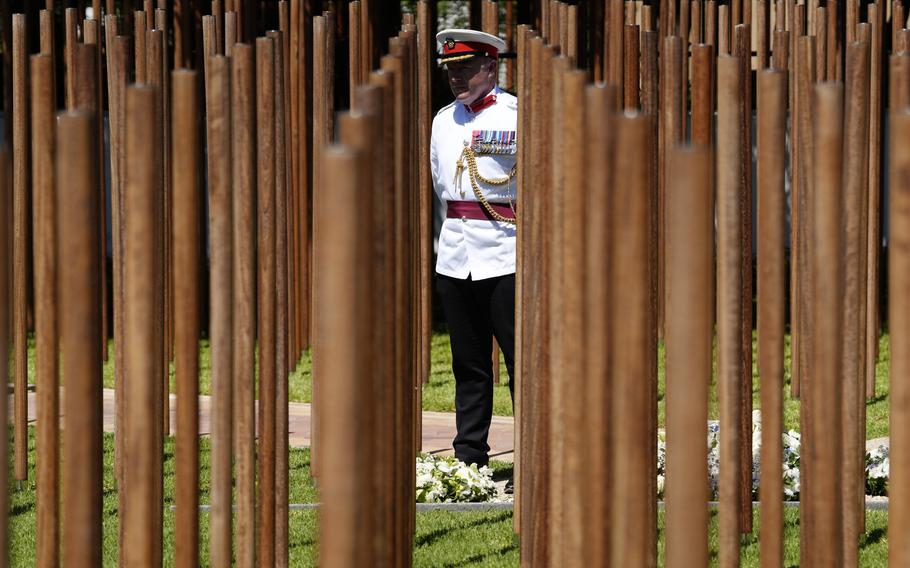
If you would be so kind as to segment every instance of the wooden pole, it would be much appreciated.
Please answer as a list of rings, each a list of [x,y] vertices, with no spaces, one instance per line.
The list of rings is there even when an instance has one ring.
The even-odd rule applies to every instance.
[[[813,372],[803,403],[811,407],[808,423],[803,423],[804,460],[810,463],[802,482],[801,493],[807,501],[800,510],[810,523],[801,522],[801,556],[804,564],[810,566],[837,566],[842,562],[843,543],[841,476],[841,391],[838,384],[841,368],[842,296],[841,199],[843,128],[842,124],[843,90],[841,85],[821,84],[813,89],[816,107],[814,126],[815,178],[812,205],[813,210],[811,260],[812,277],[811,282],[812,298],[810,319],[814,328],[811,361]]]
[[[349,43],[349,86],[350,90],[349,97],[352,105],[353,103],[357,86],[363,82],[362,69],[359,64],[362,48],[362,31],[360,26],[361,22],[361,4],[359,0],[355,0],[348,5],[349,9],[349,34],[350,38]]]
[[[52,13],[47,10],[41,10],[39,13],[40,23],[39,21],[40,37],[40,52],[43,54],[50,54],[53,58],[55,52],[54,31],[54,17]]]
[[[64,53],[65,75],[65,108],[69,110],[73,109],[76,81],[75,64],[74,57],[76,45],[78,42],[78,10],[75,8],[66,8],[65,13],[65,36]]]
[[[652,449],[647,430],[636,425],[633,417],[645,415],[649,406],[647,385],[639,379],[647,374],[647,334],[649,297],[648,274],[647,172],[648,124],[643,116],[622,116],[617,121],[617,147],[628,152],[629,159],[616,160],[616,179],[629,181],[614,184],[616,202],[626,204],[621,213],[614,207],[611,216],[611,236],[610,273],[614,280],[628,285],[610,287],[611,304],[614,309],[611,319],[611,329],[624,328],[624,334],[612,334],[609,347],[612,354],[611,369],[615,391],[611,438],[611,446],[614,452],[613,461],[614,496],[611,526],[611,556],[613,565],[645,565],[657,543],[650,540],[650,520],[643,504],[651,498],[647,476],[649,455]]]
[[[736,25],[734,53],[740,60],[741,86],[740,109],[741,131],[740,150],[742,154],[740,161],[740,205],[742,229],[740,234],[741,240],[741,300],[743,305],[741,311],[742,394],[740,400],[740,428],[739,449],[741,462],[740,475],[740,495],[742,510],[741,524],[743,533],[752,532],[752,451],[751,446],[752,420],[752,332],[753,314],[752,193],[752,96],[750,28],[747,24]]]
[[[14,407],[14,478],[20,483],[28,479],[27,400],[28,365],[27,342],[27,268],[30,255],[28,248],[30,178],[28,84],[28,56],[26,19],[24,14],[14,14],[12,18],[13,56],[13,106],[12,110],[13,138],[13,297]]]
[[[889,216],[890,237],[889,250],[889,330],[891,347],[889,429],[891,433],[890,459],[888,544],[889,562],[896,566],[910,562],[910,500],[906,481],[910,467],[908,435],[910,424],[908,380],[910,376],[910,342],[910,309],[907,292],[910,288],[910,217],[910,116],[905,107],[891,110],[889,124],[889,146],[891,153],[889,164],[889,193],[890,197]],[[905,73],[901,78],[906,82],[909,77]],[[897,78],[892,74],[891,81]]]
[[[236,564],[250,568],[254,565],[255,542],[255,357],[256,320],[255,295],[256,270],[255,257],[256,178],[255,167],[255,148],[252,142],[255,138],[254,51],[247,43],[233,47],[231,62],[232,70],[231,85],[232,107],[231,113],[233,202],[234,272],[234,383],[236,455],[237,528],[236,547]]]
[[[275,271],[276,275],[275,296],[276,322],[275,350],[276,372],[275,451],[275,497],[276,501],[275,518],[275,544],[276,566],[287,566],[288,530],[288,420],[288,359],[287,355],[289,330],[288,323],[288,259],[287,255],[288,243],[287,223],[288,187],[287,152],[275,151]],[[282,150],[286,149],[286,98],[283,35],[279,32],[269,32],[268,36],[274,40],[275,50],[275,147]]]
[[[549,565],[565,564],[573,559],[563,557],[564,549],[570,538],[566,511],[569,504],[564,491],[568,485],[563,450],[568,444],[566,437],[568,429],[564,406],[566,395],[562,392],[561,381],[552,381],[548,386],[548,428],[550,437],[548,478],[549,488],[548,516],[554,523],[548,535]],[[552,191],[547,194],[543,214],[552,229],[550,238],[545,245],[552,260],[553,275],[547,294],[543,300],[549,313],[550,326],[544,340],[549,343],[550,353],[548,374],[553,377],[555,370],[562,380],[562,366],[567,364],[566,345],[563,339],[568,332],[565,328],[565,316],[563,306],[567,283],[562,280],[565,251],[561,234],[563,203]],[[553,60],[553,74],[551,80],[546,86],[546,101],[542,109],[550,115],[552,123],[548,136],[552,137],[554,151],[548,155],[553,186],[561,186],[567,181],[562,152],[569,134],[568,130],[554,125],[563,125],[567,121],[566,72],[570,67],[570,61],[563,54]]]
[[[719,528],[719,557],[721,566],[733,566],[739,563],[739,534],[742,520],[740,438],[742,434],[740,424],[742,388],[742,278],[741,237],[742,227],[741,204],[741,98],[742,100],[740,58],[723,56],[718,59],[718,119],[716,169],[717,211],[717,368],[718,398],[723,434],[721,438],[718,524]]]
[[[623,31],[624,19],[623,6],[624,2],[620,1],[608,2],[607,12],[608,16],[607,51],[607,69],[606,73],[607,83],[613,85],[621,85],[623,80]]]
[[[640,107],[639,98],[640,72],[639,55],[639,42],[640,34],[638,25],[626,25],[624,28],[624,55],[625,59],[623,67],[624,71],[624,108],[627,110],[636,110]]]
[[[154,149],[156,179],[154,209],[156,219],[155,230],[150,236],[155,244],[155,283],[154,334],[157,363],[155,369],[155,386],[159,395],[155,398],[154,410],[156,422],[154,424],[156,455],[156,502],[161,503],[163,496],[163,484],[160,472],[163,464],[161,460],[165,431],[164,424],[169,421],[169,371],[166,359],[164,314],[165,290],[166,280],[164,274],[165,263],[164,240],[164,205],[163,133],[165,129],[163,110],[164,87],[161,71],[164,52],[164,31],[146,29],[147,52],[146,83],[155,89],[155,129],[148,132]],[[162,543],[160,538],[155,540],[155,561],[161,557]],[[162,521],[162,507],[156,507],[156,528]]]
[[[817,14],[816,21],[819,22],[815,32],[816,38],[816,51],[815,55],[816,59],[817,81],[821,82],[828,80],[827,73],[827,25],[822,25],[826,20],[826,7],[820,6],[816,8]],[[830,79],[835,80],[832,76]]]
[[[3,371],[4,382],[8,382],[8,360],[10,340],[9,288],[11,268],[9,230],[0,230],[0,347],[0,367]],[[0,203],[8,204],[11,192],[10,183],[10,163],[8,146],[4,144],[0,149]],[[8,542],[9,533],[8,529],[9,491],[0,491],[0,537],[4,542]],[[6,568],[9,564],[8,546],[1,546],[0,551],[0,566]],[[9,457],[8,436],[0,438],[0,455]],[[8,468],[0,468],[0,486],[8,487],[9,475]],[[8,424],[8,405],[0,405],[0,423]]]
[[[57,135],[59,142],[56,166],[58,208],[68,214],[58,216],[58,244],[61,257],[60,286],[62,305],[66,307],[61,313],[61,341],[66,346],[64,376],[66,387],[64,428],[67,433],[64,458],[69,467],[64,478],[64,511],[69,529],[64,534],[64,562],[68,565],[96,566],[101,564],[102,527],[101,523],[102,495],[102,366],[100,344],[100,308],[98,294],[98,279],[100,274],[98,242],[100,229],[97,203],[98,173],[94,152],[97,147],[95,117],[90,113],[71,113],[59,117]]]
[[[327,32],[326,20],[324,16],[315,16],[312,21],[313,31],[312,77],[313,81],[312,122],[312,146],[309,158],[312,168],[312,187],[320,187],[321,163],[319,158],[322,147],[326,145],[328,126],[327,122],[326,99],[328,77],[326,76],[327,60],[326,36]],[[320,382],[318,368],[318,360],[314,360],[312,368],[312,399],[313,403],[310,421],[311,435],[311,470],[314,476],[318,476],[321,472],[318,455],[319,439],[319,390]],[[316,318],[318,294],[314,287],[311,293],[311,309],[308,315],[308,326],[312,329]],[[311,232],[311,239],[315,240],[318,231],[314,217]],[[311,348],[315,356],[316,341],[311,341]],[[316,196],[312,193],[312,207],[315,208]],[[315,275],[311,274],[310,279],[313,284]]]
[[[711,289],[714,210],[709,198],[711,156],[709,147],[701,146],[694,148],[672,148],[670,157],[674,174],[667,201],[668,262],[666,270],[668,284],[666,329],[667,403],[666,554],[667,566],[708,566],[708,510],[704,504],[708,500],[707,453],[704,438],[704,426],[708,417],[708,393],[712,362],[712,346]]]
[[[762,417],[760,508],[761,517],[760,540],[761,561],[768,566],[780,566],[783,560],[782,457],[785,289],[785,211],[786,199],[784,188],[787,86],[787,74],[779,70],[767,70],[758,76],[758,257],[758,346]]]
[[[49,167],[55,160],[55,108],[52,54],[31,55],[31,108],[33,203],[35,262],[35,381],[37,385],[37,470],[36,474],[37,510],[37,565],[43,566],[59,564],[59,388],[57,297],[56,209],[54,168]]]
[[[560,146],[556,155],[559,162],[559,205],[554,211],[554,225],[558,234],[553,235],[551,254],[560,256],[560,268],[556,276],[550,303],[553,316],[551,373],[560,374],[561,380],[552,384],[553,410],[550,418],[552,431],[561,433],[562,440],[551,445],[552,468],[550,480],[554,480],[551,496],[551,508],[561,509],[563,524],[561,530],[552,532],[551,559],[555,558],[554,564],[576,565],[583,563],[585,550],[584,533],[584,499],[580,492],[582,484],[572,482],[584,476],[587,445],[584,440],[585,414],[580,400],[571,396],[584,390],[583,344],[570,338],[583,336],[585,318],[584,287],[572,284],[582,282],[585,272],[584,224],[585,204],[584,148],[586,116],[584,111],[586,72],[577,69],[564,72],[560,78],[563,94],[560,102],[564,107],[561,116]],[[561,506],[552,503],[553,498],[563,500]]]
[[[869,43],[855,42],[847,46],[846,91],[844,164],[843,243],[842,261],[844,265],[843,282],[844,301],[841,375],[844,458],[842,462],[844,554],[845,564],[857,564],[857,544],[861,530],[860,517],[864,515],[865,485],[864,463],[865,447],[864,393],[865,389],[861,352],[864,347],[861,334],[865,324],[861,309],[865,296],[861,293],[866,272],[863,260],[866,235],[862,218],[865,181],[868,175],[866,150],[869,124]]]
[[[418,229],[420,284],[420,318],[418,336],[420,343],[420,358],[418,374],[424,384],[429,383],[432,333],[431,295],[432,280],[432,222],[432,183],[429,156],[429,145],[432,123],[432,94],[431,89],[432,57],[435,47],[435,22],[430,21],[428,2],[422,1],[417,4],[418,12],[418,117],[420,164],[418,187]],[[516,347],[520,342],[516,336]],[[516,324],[516,334],[520,328]]]
[[[161,526],[157,521],[161,502],[156,500],[158,479],[162,476],[157,466],[161,457],[152,425],[158,420],[154,410],[155,400],[161,398],[155,378],[158,360],[155,350],[154,323],[155,302],[154,275],[156,270],[154,241],[148,237],[155,232],[155,191],[158,175],[155,165],[155,150],[148,142],[148,133],[157,127],[155,108],[156,94],[154,88],[139,85],[126,88],[126,154],[130,156],[129,167],[126,171],[124,196],[126,216],[130,223],[125,223],[124,322],[124,359],[130,380],[125,382],[126,406],[131,409],[126,422],[126,438],[124,468],[127,507],[123,514],[125,553],[124,566],[147,566],[161,537]]]
[[[582,346],[586,352],[582,382],[584,431],[596,437],[588,440],[587,465],[578,478],[580,485],[594,488],[587,497],[584,509],[583,540],[586,561],[595,562],[600,558],[609,558],[609,539],[600,536],[609,533],[611,490],[611,454],[609,446],[598,433],[608,432],[611,426],[612,402],[607,350],[602,348],[609,339],[609,226],[601,221],[610,209],[611,195],[608,190],[615,158],[615,132],[613,126],[620,100],[618,88],[598,85],[588,85],[586,94],[585,115],[584,172],[590,189],[584,195],[584,237],[585,277],[582,281],[585,296],[584,339]],[[522,465],[530,470],[531,464]]]
[[[198,528],[199,524],[198,505],[199,466],[198,415],[199,329],[199,262],[198,257],[200,234],[198,223],[198,212],[201,197],[196,172],[199,162],[197,75],[195,71],[181,70],[172,73],[172,90],[173,102],[172,127],[174,131],[184,133],[174,139],[171,164],[173,169],[174,189],[173,213],[174,259],[175,273],[182,276],[176,280],[175,309],[175,331],[176,355],[175,368],[177,399],[176,482],[175,500],[176,506],[175,554],[177,567],[188,568],[199,565]]]
[[[118,36],[108,45],[111,52],[111,63],[108,68],[110,74],[108,82],[110,90],[109,101],[110,109],[109,113],[112,169],[111,202],[111,220],[114,310],[114,333],[115,441],[115,469],[118,482],[118,503],[121,510],[125,509],[125,498],[123,464],[126,453],[125,446],[126,437],[125,420],[126,397],[123,378],[125,370],[124,302],[125,238],[125,195],[124,191],[126,175],[125,126],[126,89],[130,73],[131,45],[128,37]],[[120,537],[124,534],[120,525]]]
[[[289,9],[289,27],[287,31],[289,47],[287,57],[289,69],[288,98],[289,132],[289,203],[288,216],[289,232],[289,304],[290,320],[288,361],[289,369],[293,372],[297,367],[302,350],[300,336],[302,332],[300,299],[301,289],[299,260],[300,256],[301,240],[298,212],[300,208],[299,200],[300,188],[300,106],[300,77],[305,75],[305,70],[301,69],[301,55],[305,55],[305,46],[301,50],[301,20],[300,2],[292,2]],[[352,64],[360,68],[359,51]]]
[[[83,35],[85,44],[94,46],[92,54],[94,58],[92,87],[94,91],[91,113],[95,116],[97,136],[96,135],[98,166],[98,172],[105,172],[104,127],[104,95],[103,90],[102,59],[103,43],[100,19],[88,19],[83,22]],[[109,312],[107,300],[108,296],[107,269],[106,261],[107,255],[107,239],[106,235],[107,219],[107,184],[104,175],[99,175],[99,186],[96,195],[98,200],[99,214],[99,223],[103,230],[99,231],[99,240],[98,244],[100,256],[99,295],[101,310],[101,349],[103,360],[107,362],[108,354],[108,337],[109,333],[107,324]]]
[[[147,83],[146,71],[147,69],[146,28],[146,19],[149,15],[145,12],[137,11],[134,15],[134,34],[135,50],[134,69],[135,73],[134,77],[136,83]]]
[[[758,5],[758,11],[756,15],[756,21],[758,44],[757,42],[758,62],[758,70],[765,70],[769,65],[770,32],[769,27],[770,17],[769,0],[759,0]]]
[[[867,6],[867,18],[871,26],[870,69],[869,121],[867,203],[867,215],[866,228],[868,232],[867,242],[866,265],[867,274],[865,338],[866,342],[865,357],[866,397],[875,397],[876,370],[880,330],[879,316],[880,278],[879,259],[881,255],[881,199],[880,169],[881,165],[881,106],[882,84],[881,72],[882,60],[882,47],[883,11],[878,8],[882,4],[872,3]]]
[[[211,249],[211,319],[210,330],[212,347],[212,438],[211,467],[212,471],[210,545],[211,563],[217,566],[231,565],[232,481],[232,384],[233,377],[231,348],[233,323],[232,255],[231,142],[230,89],[229,60],[222,56],[215,56],[208,59],[208,82],[206,90],[209,187],[209,218]]]
[[[259,379],[259,452],[258,456],[259,502],[259,534],[258,563],[273,566],[275,553],[275,384],[276,363],[275,358],[275,217],[275,96],[273,80],[257,81],[257,106],[258,172],[257,184],[258,200],[258,275],[259,305],[258,311]],[[275,73],[275,47],[272,38],[258,38],[256,42],[257,62],[257,75],[261,77],[273,77]]]
[[[352,444],[360,446],[373,435],[368,408],[372,403],[370,384],[374,358],[370,326],[362,324],[372,319],[370,263],[374,258],[369,247],[373,234],[369,229],[371,212],[364,204],[361,189],[369,180],[365,153],[344,147],[331,147],[322,152],[324,173],[319,191],[331,191],[331,198],[317,200],[316,217],[332,220],[321,225],[320,240],[315,242],[315,264],[325,269],[316,271],[316,284],[321,291],[320,298],[334,307],[330,317],[317,317],[315,332],[325,357],[322,369],[333,378],[324,384],[325,409],[323,427],[323,468],[333,473],[324,477],[321,484],[320,561],[327,566],[376,565],[379,560],[375,553],[372,487],[376,462],[368,459],[369,453],[348,451]],[[363,499],[353,499],[353,495],[368,495]],[[329,315],[324,309],[319,315]]]
[[[666,242],[666,201],[667,187],[672,176],[668,159],[670,149],[683,140],[684,134],[684,103],[681,97],[682,91],[682,42],[678,36],[671,36],[664,39],[664,60],[662,64],[662,79],[659,84],[662,92],[661,120],[663,132],[660,141],[660,160],[662,171],[659,193],[658,214],[658,328],[661,334],[664,328],[666,292],[665,274],[666,256],[665,252]]]

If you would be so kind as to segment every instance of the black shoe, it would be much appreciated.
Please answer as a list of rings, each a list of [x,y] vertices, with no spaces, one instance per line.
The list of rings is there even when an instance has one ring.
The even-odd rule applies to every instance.
[[[509,495],[513,494],[514,490],[513,478],[511,475],[507,482],[504,489],[504,493]]]

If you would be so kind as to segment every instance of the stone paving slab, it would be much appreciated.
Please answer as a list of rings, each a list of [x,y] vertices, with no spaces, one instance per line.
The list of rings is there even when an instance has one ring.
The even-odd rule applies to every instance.
[[[423,412],[423,448],[424,452],[452,454],[452,441],[455,435],[455,413]],[[513,461],[513,419],[509,417],[493,417],[489,438],[491,459],[509,462]],[[306,447],[310,445],[310,425],[311,405],[307,403],[289,403],[289,442],[292,447]],[[103,406],[104,410],[103,427],[106,432],[113,432],[114,424],[115,395],[113,389],[103,389]],[[212,404],[209,396],[199,396],[200,418],[199,430],[201,435],[208,435],[210,431],[209,412]],[[170,408],[171,434],[176,433],[176,396],[170,395]],[[31,390],[28,394],[28,420],[33,423],[36,415],[35,408],[35,393]],[[64,389],[62,387],[60,408],[62,417]],[[9,412],[12,417],[12,397],[9,397]]]

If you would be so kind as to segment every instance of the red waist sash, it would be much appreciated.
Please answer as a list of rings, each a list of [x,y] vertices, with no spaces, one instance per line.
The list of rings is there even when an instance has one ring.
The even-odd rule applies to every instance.
[[[494,221],[495,220],[479,201],[446,201],[447,207],[447,218],[458,218],[465,219]],[[514,213],[510,204],[493,203],[489,203],[490,207],[498,214],[510,219],[514,217]]]

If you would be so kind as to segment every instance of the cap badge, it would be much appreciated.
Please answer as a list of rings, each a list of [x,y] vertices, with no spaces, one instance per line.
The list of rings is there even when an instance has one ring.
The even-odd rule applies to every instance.
[[[446,38],[446,45],[449,50],[450,50],[454,49],[455,45],[455,40],[452,38]]]

